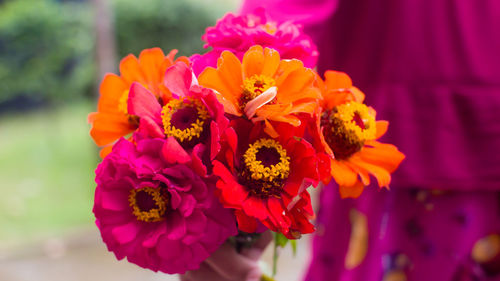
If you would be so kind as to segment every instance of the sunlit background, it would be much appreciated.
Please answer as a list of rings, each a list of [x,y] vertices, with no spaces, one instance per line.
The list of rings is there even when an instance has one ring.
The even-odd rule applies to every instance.
[[[0,239],[0,281],[37,280],[177,280],[177,277],[153,273],[122,261],[117,263],[111,253],[107,252],[93,223],[92,206],[94,187],[93,177],[98,158],[98,152],[88,133],[90,127],[86,120],[87,114],[96,108],[97,88],[104,71],[117,71],[118,60],[131,52],[137,56],[141,49],[159,46],[166,52],[175,47],[181,56],[203,51],[201,37],[206,27],[214,25],[217,19],[227,12],[238,10],[239,0],[144,0],[76,0],[72,1],[38,0],[0,0]],[[281,259],[280,263],[294,270],[288,271],[282,270],[277,280],[298,280],[307,260],[307,241],[302,241],[297,259]]]

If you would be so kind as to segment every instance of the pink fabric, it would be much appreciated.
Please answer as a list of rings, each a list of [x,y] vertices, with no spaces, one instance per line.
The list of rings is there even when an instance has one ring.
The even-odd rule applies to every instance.
[[[500,154],[500,124],[497,113],[500,106],[500,51],[500,2],[493,0],[480,1],[462,0],[451,2],[440,0],[383,1],[365,0],[339,1],[329,0],[249,0],[244,3],[241,13],[247,13],[259,6],[264,6],[272,17],[278,20],[297,19],[312,36],[320,51],[319,70],[334,69],[348,73],[354,84],[366,93],[366,102],[378,111],[378,118],[390,121],[389,129],[383,141],[395,144],[407,157],[393,177],[393,185],[400,187],[413,187],[450,189],[457,190],[500,190],[500,158],[491,156]]]
[[[383,140],[397,145],[407,157],[394,175],[390,191],[369,188],[357,199],[340,200],[337,186],[331,184],[323,189],[311,266],[305,280],[316,281],[330,280],[353,281],[407,280],[412,281],[471,281],[500,280],[500,251],[490,243],[488,260],[475,260],[470,253],[478,241],[488,244],[488,237],[500,237],[500,123],[497,116],[500,106],[500,2],[496,0],[458,0],[454,1],[434,0],[344,0],[340,1],[318,0],[246,0],[241,13],[246,13],[261,5],[267,8],[271,16],[279,20],[298,19],[313,38],[320,51],[319,70],[333,69],[348,73],[356,86],[366,93],[366,102],[377,110],[379,119],[389,120],[391,126]],[[351,238],[352,214],[355,211],[367,220],[363,236],[367,239],[366,256],[358,256],[358,264],[351,269],[345,268],[345,259]]]

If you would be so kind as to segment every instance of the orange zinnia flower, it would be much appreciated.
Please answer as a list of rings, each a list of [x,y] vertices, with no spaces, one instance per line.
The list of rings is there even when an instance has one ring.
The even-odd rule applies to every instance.
[[[313,85],[317,77],[312,70],[304,67],[302,62],[298,60],[280,60],[280,55],[276,50],[256,45],[250,48],[244,55],[242,62],[232,53],[228,51],[224,51],[218,60],[217,69],[208,67],[199,76],[200,85],[216,90],[218,99],[224,106],[226,112],[233,115],[240,116],[244,115],[253,122],[264,121],[266,125],[265,131],[272,137],[277,137],[277,133],[269,121],[286,122],[298,127],[301,123],[300,119],[295,115],[301,113],[313,113],[317,106],[317,100],[321,99],[321,92]]]
[[[105,157],[111,150],[112,144],[121,137],[128,135],[138,128],[138,117],[128,114],[127,106],[129,90],[132,83],[137,82],[141,84],[155,94],[161,103],[169,100],[172,95],[162,82],[165,74],[166,69],[174,64],[174,60],[177,50],[172,50],[166,57],[160,48],[145,49],[141,52],[138,58],[131,54],[122,59],[120,63],[120,76],[109,73],[105,76],[100,86],[100,95],[98,103],[97,112],[90,113],[88,117],[88,122],[92,124],[90,134],[98,146],[104,146],[100,153],[101,157]],[[189,64],[187,57],[180,57],[179,59]]]
[[[375,121],[376,113],[374,109],[363,104],[364,94],[352,85],[352,81],[345,73],[328,70],[325,74],[325,83],[319,82],[319,86],[322,90],[323,98],[321,112],[317,117],[314,132],[316,142],[331,158],[331,174],[339,185],[341,198],[351,197],[356,198],[360,196],[365,186],[370,185],[370,174],[377,179],[379,187],[388,187],[391,180],[391,173],[395,171],[405,156],[394,145],[381,143],[376,140],[387,132],[388,121]]]

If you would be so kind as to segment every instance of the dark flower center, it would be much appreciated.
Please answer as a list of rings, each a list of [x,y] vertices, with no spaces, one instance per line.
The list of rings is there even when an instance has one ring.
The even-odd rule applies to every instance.
[[[266,198],[270,196],[280,197],[283,190],[283,186],[289,174],[290,168],[290,159],[287,155],[286,151],[277,141],[270,139],[260,139],[249,146],[243,156],[244,166],[240,175],[240,180],[245,187],[255,196]]]
[[[180,142],[185,144],[196,140],[200,140],[205,134],[205,130],[209,123],[208,120],[210,116],[204,104],[199,100],[188,97],[182,100],[174,99],[168,102],[162,109],[162,120],[164,128],[164,132],[167,137],[172,136],[176,138]]]
[[[268,167],[280,163],[280,159],[281,157],[279,153],[275,147],[262,147],[257,151],[256,156],[256,160],[261,162],[263,166]]]
[[[155,188],[151,187],[146,187],[138,189],[131,189],[129,195],[129,204],[132,208],[132,213],[136,216],[137,220],[147,222],[157,222],[163,220],[168,206],[169,200],[169,196],[166,188],[162,187]]]
[[[180,130],[183,130],[188,128],[192,126],[196,121],[199,117],[196,108],[190,107],[184,107],[177,110],[172,114],[171,123],[172,126]]]
[[[368,108],[363,104],[355,102],[350,102],[335,107],[330,110],[324,111],[321,116],[320,124],[323,128],[323,135],[327,143],[331,149],[336,159],[343,160],[348,158],[362,149],[366,140],[375,139],[375,120],[373,116],[368,113]]]

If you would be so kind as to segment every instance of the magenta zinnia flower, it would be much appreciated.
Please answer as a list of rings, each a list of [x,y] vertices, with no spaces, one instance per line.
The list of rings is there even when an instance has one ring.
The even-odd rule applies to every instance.
[[[191,70],[184,62],[178,62],[167,70],[165,76],[165,85],[172,93],[172,99],[162,105],[153,94],[139,83],[133,83],[131,87],[128,102],[128,109],[129,113],[139,117],[139,126],[136,138],[163,138],[174,137],[186,151],[198,156],[200,161],[210,168],[212,159],[216,156],[220,149],[220,133],[224,131],[228,125],[228,120],[224,115],[224,109],[217,99],[213,90],[199,86]]]
[[[317,58],[319,54],[315,45],[309,36],[304,33],[302,26],[289,21],[283,22],[272,21],[263,8],[259,8],[252,14],[237,16],[231,13],[226,14],[223,18],[218,21],[214,27],[208,27],[202,38],[206,43],[205,48],[212,47],[212,50],[202,55],[195,55],[191,57],[193,68],[196,74],[200,74],[205,67],[215,67],[222,51],[227,50],[231,51],[241,59],[246,51],[253,45],[259,45],[277,50],[279,52],[282,59],[298,59],[302,61],[306,67],[313,68],[316,64]]]
[[[187,152],[183,150],[173,137],[165,139],[148,139],[138,140],[136,146],[125,139],[120,139],[111,152],[96,169],[96,181],[95,202],[93,211],[96,217],[96,223],[100,230],[102,238],[108,248],[119,259],[126,257],[129,261],[142,267],[167,273],[183,273],[187,270],[194,270],[229,237],[236,234],[235,217],[229,210],[223,208],[214,195],[214,180],[199,176],[193,171],[200,170],[198,161],[193,161]]]

